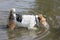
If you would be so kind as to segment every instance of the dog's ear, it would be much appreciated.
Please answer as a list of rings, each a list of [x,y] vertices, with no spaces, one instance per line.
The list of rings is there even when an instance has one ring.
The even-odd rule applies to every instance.
[[[38,14],[38,20],[40,21],[42,19],[43,15],[42,14]]]
[[[38,20],[41,21],[46,21],[46,20],[42,14],[39,14],[38,16]]]

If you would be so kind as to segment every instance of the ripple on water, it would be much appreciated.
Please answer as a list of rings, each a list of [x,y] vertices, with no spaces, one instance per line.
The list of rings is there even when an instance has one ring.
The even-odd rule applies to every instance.
[[[56,16],[56,18],[59,24],[60,24],[60,16]]]
[[[0,40],[7,40],[8,38],[7,33],[5,29],[0,29]]]
[[[49,31],[47,29],[43,28],[40,30],[41,29],[37,30],[28,30],[25,28],[18,28],[13,31],[9,31],[8,29],[8,36],[10,40],[11,38],[11,40],[16,38],[18,40],[37,40],[41,39],[45,37],[49,34]],[[12,37],[12,35],[13,35],[13,36]]]

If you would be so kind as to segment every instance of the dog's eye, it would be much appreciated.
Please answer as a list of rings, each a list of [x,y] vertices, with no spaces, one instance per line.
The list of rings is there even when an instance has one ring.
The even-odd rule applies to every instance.
[[[37,18],[40,20],[41,20],[39,17]]]

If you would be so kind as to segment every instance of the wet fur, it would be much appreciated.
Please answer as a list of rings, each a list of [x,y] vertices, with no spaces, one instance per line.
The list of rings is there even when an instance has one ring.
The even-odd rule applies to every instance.
[[[8,28],[13,30],[15,28],[14,17],[12,13],[12,10],[11,10],[9,15],[7,27]]]
[[[14,29],[15,27],[14,18],[12,14],[10,14],[9,17],[8,26],[10,29]],[[40,15],[39,13],[38,18],[39,22],[43,24],[45,26],[44,24],[46,23],[46,20],[41,13]]]
[[[38,17],[39,21],[45,26],[46,22],[46,20],[41,13],[40,15],[39,13]]]
[[[15,18],[13,14],[13,12],[16,12],[14,10],[16,9],[12,10],[14,9],[10,10],[9,14],[8,23],[8,28],[13,30],[14,29],[16,25],[14,21],[15,19],[13,18]],[[46,20],[43,16],[42,14],[38,14],[38,18],[39,22],[43,24],[45,27],[46,23]],[[22,19],[22,14],[20,19],[18,14],[16,17],[18,22],[19,20],[21,23]],[[28,16],[27,15],[27,17],[28,17]],[[34,27],[33,26],[33,28],[34,28]]]

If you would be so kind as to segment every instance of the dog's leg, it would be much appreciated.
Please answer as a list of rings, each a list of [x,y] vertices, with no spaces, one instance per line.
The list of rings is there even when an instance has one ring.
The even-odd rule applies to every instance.
[[[37,27],[34,27],[35,24],[30,23],[30,26],[27,28],[30,29],[37,30]]]

